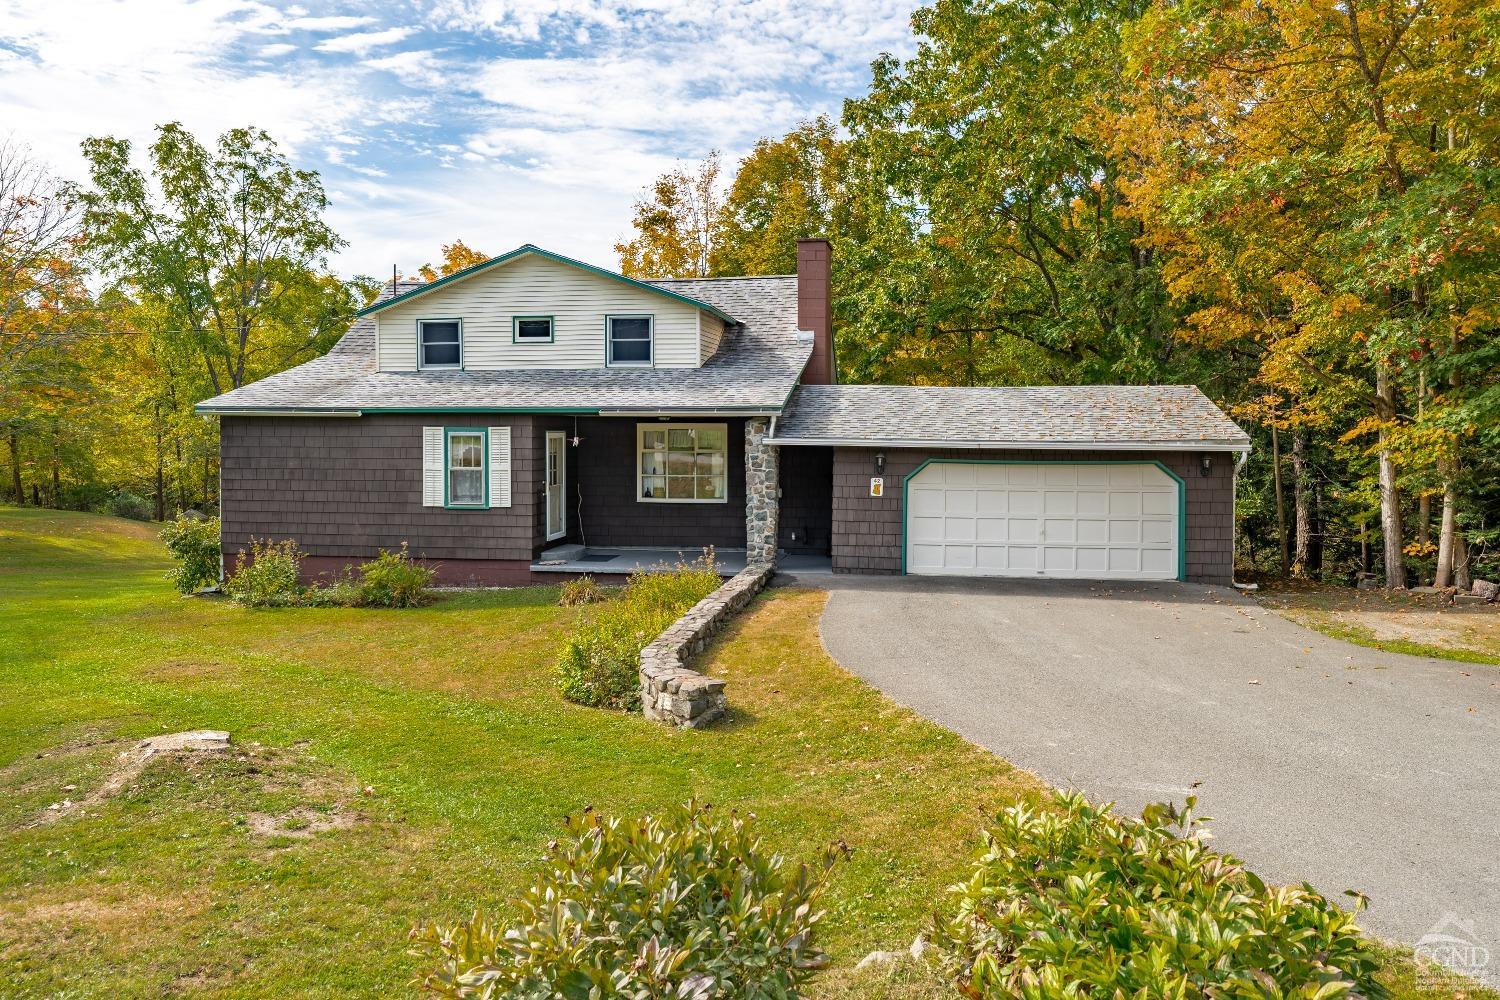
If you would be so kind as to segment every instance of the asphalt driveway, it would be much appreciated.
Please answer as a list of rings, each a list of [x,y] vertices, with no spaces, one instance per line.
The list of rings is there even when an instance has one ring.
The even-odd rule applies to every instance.
[[[1363,925],[1381,936],[1413,945],[1450,915],[1469,925],[1493,957],[1484,979],[1500,979],[1500,668],[1382,653],[1333,640],[1287,621],[1230,590],[1193,585],[835,578],[822,626],[825,645],[835,659],[897,700],[1047,780],[1134,811],[1152,800],[1183,799],[1196,782],[1201,814],[1213,817],[1217,847],[1240,855],[1264,876],[1279,882],[1309,881],[1329,895],[1354,887],[1373,898]]]

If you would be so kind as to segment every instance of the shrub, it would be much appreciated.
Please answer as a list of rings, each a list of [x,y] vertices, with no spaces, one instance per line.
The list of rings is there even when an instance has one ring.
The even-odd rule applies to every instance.
[[[575,606],[596,603],[604,599],[605,594],[603,589],[598,586],[591,576],[585,575],[576,579],[568,581],[562,586],[559,597],[559,606]]]
[[[119,517],[141,521],[150,521],[154,514],[154,507],[151,501],[129,491],[121,490],[112,495],[105,503],[107,513]]]
[[[829,849],[820,866],[792,865],[764,849],[749,818],[715,816],[708,807],[692,803],[633,823],[590,815],[567,821],[564,841],[549,845],[547,863],[533,887],[511,905],[515,912],[506,926],[479,915],[451,928],[423,927],[411,932],[422,956],[435,956],[440,964],[424,985],[444,997],[572,998],[609,997],[748,998],[797,997],[797,990],[825,960],[813,945],[814,931],[823,914],[816,907],[832,867],[847,850],[841,844]]]
[[[936,919],[933,940],[946,955],[962,994],[976,998],[1133,997],[1228,998],[1295,997],[1322,1000],[1358,993],[1373,1000],[1387,993],[1374,979],[1378,954],[1356,927],[1354,917],[1307,886],[1270,888],[1236,859],[1208,850],[1190,797],[1183,812],[1168,804],[1148,805],[1140,818],[1118,817],[1073,793],[1058,793],[1056,810],[1007,809],[987,836],[987,848],[969,880],[951,889],[951,912]]]
[[[360,565],[359,600],[363,605],[390,608],[408,608],[430,603],[432,596],[430,589],[436,571],[411,559],[405,542],[398,551],[392,552],[382,549],[377,558]]]
[[[299,583],[300,564],[303,557],[294,540],[288,539],[280,542],[252,540],[249,559],[243,549],[237,554],[235,572],[224,583],[225,592],[237,602],[247,607],[258,608],[291,606],[302,602],[303,593]]]
[[[598,604],[590,616],[579,622],[565,643],[558,664],[560,690],[565,698],[578,704],[635,711],[640,708],[639,661],[640,651],[691,607],[722,585],[709,549],[699,561],[680,564],[671,572],[657,573],[639,571],[633,574],[618,599]]]
[[[169,552],[178,564],[166,574],[180,593],[189,594],[218,583],[221,574],[220,555],[220,521],[215,518],[192,518],[181,516],[163,526],[160,536]]]

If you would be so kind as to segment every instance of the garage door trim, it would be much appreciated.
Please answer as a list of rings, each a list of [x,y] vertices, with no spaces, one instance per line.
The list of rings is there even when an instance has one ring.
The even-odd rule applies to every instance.
[[[910,482],[929,465],[1032,465],[1103,466],[1138,465],[1154,465],[1173,480],[1177,486],[1178,501],[1177,522],[1177,552],[1178,556],[1177,581],[1186,580],[1186,484],[1182,477],[1157,460],[1142,459],[1130,460],[1076,460],[1056,459],[1046,460],[1004,459],[927,458],[903,478],[902,489],[901,528],[901,575],[908,575],[907,559],[908,551],[908,522],[910,514]]]

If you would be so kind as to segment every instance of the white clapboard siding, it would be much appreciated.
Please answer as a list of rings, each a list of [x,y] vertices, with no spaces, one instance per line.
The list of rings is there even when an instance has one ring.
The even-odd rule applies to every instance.
[[[654,315],[656,368],[687,368],[699,366],[703,357],[699,333],[698,307],[534,254],[527,254],[468,278],[377,314],[379,367],[383,371],[413,371],[417,365],[417,321],[424,319],[463,319],[463,363],[468,371],[526,368],[596,368],[605,366],[605,317],[611,314]],[[512,320],[516,316],[554,316],[554,342],[513,344]],[[707,316],[722,330],[719,319]]]
[[[445,444],[443,427],[423,427],[423,440],[422,501],[424,506],[442,507],[444,503],[444,478],[445,472],[444,452]]]
[[[699,310],[699,320],[700,356],[702,361],[706,363],[719,349],[725,329],[724,323],[717,315]]]
[[[495,508],[508,508],[512,505],[511,440],[511,428],[507,426],[489,427],[489,451],[490,507]]]

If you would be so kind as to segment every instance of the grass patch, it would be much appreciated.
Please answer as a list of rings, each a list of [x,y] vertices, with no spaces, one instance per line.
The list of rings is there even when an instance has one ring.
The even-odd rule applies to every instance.
[[[557,606],[557,587],[450,593],[424,609],[243,609],[221,598],[179,598],[162,575],[170,564],[151,526],[111,518],[0,507],[0,870],[0,955],[7,995],[384,997],[406,991],[425,966],[405,950],[410,926],[496,908],[526,885],[563,817],[589,805],[619,816],[656,811],[690,797],[755,813],[768,845],[800,860],[840,837],[856,850],[831,881],[824,941],[834,962],[809,995],[903,999],[953,995],[918,969],[851,971],[869,949],[905,949],[950,885],[968,871],[980,830],[999,807],[1040,794],[1035,778],[911,714],[837,667],[821,649],[817,627],[825,595],[807,590],[763,594],[700,661],[730,682],[732,718],[710,732],[681,732],[565,703],[555,689],[554,661],[578,609]],[[231,730],[236,750],[216,758],[161,757],[120,790],[54,822],[33,822],[50,805],[101,788],[122,750],[143,737],[196,728]],[[1391,958],[1399,997],[1432,997],[1407,959]],[[1470,1000],[1500,1000],[1500,995],[1463,985]]]
[[[1413,656],[1500,666],[1500,607],[1471,604],[1446,606],[1437,595],[1415,595],[1402,592],[1360,591],[1353,588],[1288,581],[1256,595],[1262,604],[1299,624],[1329,636],[1364,647]]]

